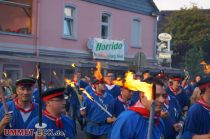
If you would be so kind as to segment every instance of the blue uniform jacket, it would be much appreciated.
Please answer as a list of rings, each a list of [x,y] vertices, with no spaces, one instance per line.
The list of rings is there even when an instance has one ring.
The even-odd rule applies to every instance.
[[[190,139],[194,136],[192,135],[199,134],[197,135],[208,134],[210,131],[210,110],[209,110],[205,108],[201,105],[197,103],[196,103],[192,105],[187,114],[187,116],[184,125],[184,129],[182,137],[184,139]]]
[[[149,124],[149,118],[144,117],[139,114],[139,113],[129,110],[127,111],[125,111],[121,114],[119,116],[114,124],[110,135],[110,139],[146,139],[147,137],[148,128]],[[151,136],[151,139],[160,139],[161,135],[162,137],[164,133],[164,125],[162,121],[160,121],[160,123],[157,127],[154,123]]]
[[[186,106],[187,106],[189,100],[187,96],[185,91],[183,90],[185,89],[179,88],[181,89],[181,93],[180,93],[177,95],[176,95],[171,91],[169,87],[165,89],[167,90],[166,91],[168,94],[169,95],[176,97],[176,98],[178,101],[182,109]]]
[[[114,86],[110,91],[106,86],[105,84],[106,92],[107,92],[113,96],[113,98],[115,98],[120,95],[121,91],[121,88],[119,86],[115,85]]]
[[[181,108],[179,104],[179,103],[174,96],[169,96],[170,98],[169,102],[169,106],[168,109],[164,104],[163,109],[164,109],[168,111],[169,112],[169,116],[168,117],[163,119],[163,121],[165,125],[166,129],[165,127],[165,139],[176,139],[176,137],[178,134],[179,133],[175,131],[173,127],[174,124],[180,121],[181,121]]]
[[[55,137],[55,139],[64,139],[68,138],[71,139],[75,139],[76,128],[74,123],[72,119],[63,115],[61,116],[61,120],[63,124],[64,127],[62,128],[56,126],[55,121],[54,121],[50,119],[44,115],[42,115],[42,122],[46,124],[47,124],[47,126],[44,130],[44,134],[46,134],[46,139],[52,139],[50,138]],[[30,122],[27,128],[30,129],[34,129],[35,133],[37,130],[35,126],[38,122],[38,116],[37,116]],[[25,138],[28,139],[34,139],[34,136],[29,136]]]
[[[110,132],[111,126],[111,125],[106,123],[106,119],[110,116],[102,110],[99,106],[88,98],[85,98],[83,102],[83,106],[86,107],[86,114],[87,124],[85,130],[88,133],[95,135],[99,135],[108,134]],[[103,96],[104,97],[99,97],[95,95],[95,93],[92,94],[92,97],[104,107],[105,107],[107,110],[108,106],[113,99],[113,98],[109,93],[105,92]]]
[[[12,126],[12,128],[8,127],[10,126],[8,124],[5,129],[26,129],[29,123],[32,119],[38,115],[38,104],[35,103],[34,105],[34,109],[31,113],[28,119],[24,122],[20,112],[16,107],[14,101],[9,101],[8,103],[7,101],[8,111],[13,111],[12,118],[11,122],[10,122]],[[17,139],[22,138],[24,137],[16,136],[6,136],[5,138],[5,136],[2,138],[7,139]],[[0,109],[0,119],[1,121],[4,116],[5,112],[4,113],[4,109],[2,106]]]
[[[119,116],[119,114],[126,110],[125,107],[126,106],[122,103],[124,102],[122,102],[117,98],[115,98],[110,104],[108,107],[109,112],[114,116],[117,117]],[[131,100],[129,104],[128,105],[128,106],[132,106],[134,104]]]

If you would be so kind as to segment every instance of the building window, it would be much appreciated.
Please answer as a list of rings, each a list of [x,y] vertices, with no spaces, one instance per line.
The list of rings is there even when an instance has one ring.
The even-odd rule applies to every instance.
[[[71,69],[64,69],[64,79],[71,79],[73,77],[74,71]]]
[[[141,28],[141,24],[140,20],[137,19],[133,19],[132,23],[132,27],[131,40],[131,46],[134,47],[141,47],[141,32],[140,34]]]
[[[72,37],[74,38],[76,37],[75,32],[75,30],[76,26],[75,28],[76,22],[75,24],[76,20],[76,8],[72,6],[67,5],[66,7],[65,5],[64,12],[64,23],[63,30],[64,36],[68,37]]]
[[[5,64],[3,66],[3,78],[10,79],[13,81],[13,85],[14,84],[16,80],[21,78],[22,74],[22,69],[19,65]]]
[[[25,34],[31,34],[32,26],[32,6],[33,0],[26,0],[22,1],[12,0],[8,1],[4,0],[6,1],[0,1],[0,32],[8,33]]]
[[[111,15],[106,13],[103,13],[101,19],[101,38],[104,39],[109,39],[111,34]]]

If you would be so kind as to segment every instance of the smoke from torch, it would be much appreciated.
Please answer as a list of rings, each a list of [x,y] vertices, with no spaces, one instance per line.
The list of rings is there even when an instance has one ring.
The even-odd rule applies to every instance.
[[[152,100],[153,98],[153,89],[152,91],[153,84],[145,83],[147,82],[142,82],[139,80],[137,80],[133,79],[133,73],[131,72],[127,72],[126,74],[125,81],[124,85],[129,89],[135,91],[139,91],[143,92],[145,97],[147,97],[148,100]]]

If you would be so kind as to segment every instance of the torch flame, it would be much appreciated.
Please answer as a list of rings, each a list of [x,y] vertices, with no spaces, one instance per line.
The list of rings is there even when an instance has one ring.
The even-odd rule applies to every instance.
[[[152,100],[153,96],[152,97],[153,92],[152,91],[153,84],[145,83],[147,82],[142,82],[139,80],[137,80],[133,79],[133,73],[131,72],[127,72],[126,74],[125,81],[124,85],[129,89],[135,91],[140,91],[144,93],[144,96],[146,96],[148,100]]]
[[[113,81],[113,84],[120,86],[123,86],[123,80],[122,79],[118,77],[117,79]]]
[[[66,84],[72,86],[70,87],[75,87],[75,86],[74,82],[70,81],[72,80],[66,79],[65,80]]]
[[[71,66],[74,68],[76,67],[76,64],[74,63],[73,62]]]
[[[80,89],[89,99],[93,101],[93,98],[85,89],[81,88]]]
[[[56,71],[53,71],[53,75],[56,76],[57,75]]]
[[[104,82],[107,84],[109,83],[109,79],[105,76],[106,77],[103,77]]]
[[[38,80],[40,76],[39,73],[40,69],[37,63],[36,68],[36,79]]]
[[[101,64],[102,63],[98,62],[96,64],[96,71],[94,73],[95,78],[99,80],[101,80],[103,78],[101,72]]]
[[[3,72],[4,77],[7,78],[8,77],[6,72]]]
[[[205,73],[208,74],[210,73],[210,66],[208,65],[206,65],[206,68]]]
[[[199,63],[202,65],[206,65],[207,63],[206,64],[205,60],[203,60]]]
[[[209,74],[210,72],[210,65],[207,64],[205,60],[203,60],[199,63],[204,66],[204,73]]]

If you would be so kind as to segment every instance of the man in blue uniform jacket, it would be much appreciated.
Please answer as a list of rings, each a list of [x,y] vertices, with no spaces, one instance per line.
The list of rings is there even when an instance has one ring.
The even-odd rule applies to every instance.
[[[83,106],[87,109],[83,110],[81,110],[81,115],[86,116],[87,122],[87,124],[85,128],[86,136],[87,139],[96,139],[94,138],[106,139],[111,129],[111,124],[114,122],[115,118],[116,117],[111,117],[99,107],[96,103],[92,101],[87,97],[86,97],[83,102]],[[95,91],[91,95],[95,101],[96,101],[106,109],[108,108],[108,106],[113,99],[112,95],[107,92],[105,92],[104,81],[102,80],[96,80],[95,82],[94,80]]]
[[[6,136],[3,135],[4,128],[5,129],[26,129],[26,128],[31,120],[36,116],[38,115],[38,104],[32,102],[32,88],[35,83],[35,79],[31,78],[23,78],[16,81],[16,87],[17,97],[12,101],[7,102],[8,110],[10,113],[5,114],[4,107],[1,107],[0,112],[0,120],[1,118],[0,127],[0,131],[1,137],[6,138],[15,138],[13,139],[21,138],[21,137],[17,135],[14,135],[10,136],[9,134]]]
[[[178,101],[177,101],[175,97],[170,95],[166,95],[165,101],[164,103],[163,110],[162,114],[164,112],[168,112],[168,115],[166,117],[162,117],[164,123],[166,128],[165,129],[165,139],[176,139],[176,137],[182,128],[183,123],[181,117],[182,119],[181,114],[181,108]]]
[[[108,107],[109,112],[113,115],[113,116],[118,117],[119,114],[126,110],[131,106],[134,105],[134,102],[132,101],[131,100],[133,92],[126,87],[127,86],[122,86],[122,90],[120,95],[112,101]]]
[[[182,80],[181,76],[177,74],[174,74],[170,76],[170,80],[171,80],[169,85],[166,89],[167,94],[172,96],[176,97],[176,98],[178,101],[181,107],[182,111],[187,111],[188,109],[188,105],[187,107],[189,100],[185,91],[181,86],[181,82]]]
[[[184,131],[182,137],[184,139],[209,139],[210,137],[210,77],[205,77],[207,78],[202,78],[197,84],[201,91],[201,97],[196,103],[191,106],[187,114],[187,116],[184,125]]]
[[[130,110],[125,111],[119,115],[113,127],[111,132],[110,139],[146,139],[147,137],[148,130],[149,124],[149,118],[152,101],[153,100],[148,100],[148,99],[144,94],[149,92],[143,92],[140,94],[140,98],[138,102],[133,106],[128,109]],[[153,127],[152,125],[151,139],[159,139],[163,136],[164,132],[164,125],[162,121],[161,122],[159,116],[164,102],[164,98],[165,92],[163,86],[163,84],[159,79],[150,77],[145,80],[145,82],[150,83],[155,83],[156,85],[156,93],[155,104],[156,102],[155,109],[155,115],[153,120],[155,121]]]
[[[113,83],[114,77],[113,73],[108,73],[106,77],[106,85],[105,83],[106,92],[110,93],[113,97],[114,98],[118,97],[119,96],[121,91],[120,87],[114,84]]]
[[[69,97],[68,101],[67,99],[67,103],[66,107],[67,111],[72,119],[73,119],[76,125],[76,123],[77,119],[80,125],[82,131],[84,127],[84,125],[83,120],[81,116],[80,115],[81,99],[82,95],[79,89],[80,89],[81,86],[80,86],[83,81],[83,85],[84,83],[85,82],[80,79],[81,75],[81,73],[80,72],[73,74],[72,82],[74,83],[74,87],[70,86],[72,85],[67,85],[66,90],[66,95],[70,96]]]
[[[42,133],[39,129],[37,133],[37,129],[36,125],[38,122],[38,116],[33,119],[29,124],[27,128],[30,129],[34,129],[35,133],[36,131],[36,137],[43,137],[43,135],[46,139],[50,139],[53,137],[56,139],[67,139],[65,138],[74,139],[75,137],[75,132],[76,132],[75,128],[75,124],[72,119],[62,114],[65,113],[65,107],[66,101],[64,98],[64,92],[65,88],[61,87],[59,88],[53,88],[46,90],[43,94],[42,98],[46,105],[46,109],[43,111],[42,120],[47,126],[47,127],[42,130]],[[27,139],[30,138],[34,138],[34,136],[30,136],[32,137],[27,137]],[[49,135],[49,130],[53,131],[52,132],[51,131]]]

